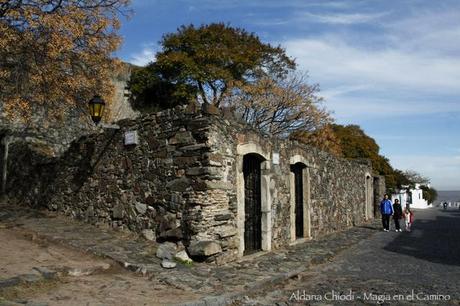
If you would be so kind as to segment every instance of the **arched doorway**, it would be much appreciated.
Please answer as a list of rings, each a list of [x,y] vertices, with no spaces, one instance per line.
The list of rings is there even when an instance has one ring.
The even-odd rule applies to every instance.
[[[237,145],[236,170],[237,200],[237,225],[239,241],[238,255],[242,256],[260,251],[271,251],[272,227],[271,213],[272,209],[271,205],[270,180],[270,169],[271,163],[270,154],[257,143],[251,142]]]
[[[294,197],[295,207],[294,211],[295,215],[295,238],[297,239],[301,238],[305,238],[304,227],[304,183],[303,172],[306,167],[303,163],[297,163],[291,166],[291,171],[294,175]]]
[[[365,185],[365,209],[364,213],[366,221],[372,218],[373,218],[374,214],[373,210],[374,206],[373,204],[374,200],[373,198],[374,194],[374,188],[373,184],[374,182],[371,175],[368,173],[366,174]]]
[[[262,250],[262,229],[261,190],[261,164],[263,160],[257,154],[246,154],[243,158],[244,191],[245,207],[244,239],[244,254],[246,255]]]
[[[310,164],[305,158],[300,155],[294,155],[290,160],[291,167],[290,178],[290,230],[291,242],[293,242],[307,238],[307,239],[311,237],[311,231],[310,208],[311,204],[310,187]]]

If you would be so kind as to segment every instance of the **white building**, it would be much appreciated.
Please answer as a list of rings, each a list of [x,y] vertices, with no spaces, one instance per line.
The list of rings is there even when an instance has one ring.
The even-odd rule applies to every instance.
[[[415,188],[409,188],[409,186],[402,186],[403,188],[396,192],[391,195],[391,201],[394,202],[395,198],[399,200],[403,208],[404,209],[408,203],[411,208],[416,208],[420,209],[429,208],[428,202],[423,197],[423,191],[420,187],[420,184],[415,184]]]

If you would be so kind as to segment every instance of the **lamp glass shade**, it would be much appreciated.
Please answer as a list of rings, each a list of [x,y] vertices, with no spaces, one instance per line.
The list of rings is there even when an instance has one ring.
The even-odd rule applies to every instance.
[[[96,95],[88,102],[91,117],[94,123],[97,124],[101,121],[106,102],[98,95]]]

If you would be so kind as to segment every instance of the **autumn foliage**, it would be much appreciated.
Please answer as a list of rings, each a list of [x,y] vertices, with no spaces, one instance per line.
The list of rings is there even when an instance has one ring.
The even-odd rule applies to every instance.
[[[329,153],[337,157],[343,157],[343,151],[340,141],[334,132],[331,124],[325,124],[325,125],[313,131],[300,130],[292,133],[289,138],[298,142],[312,146]]]
[[[224,100],[225,104],[234,108],[237,113],[250,125],[262,132],[270,135],[285,138],[292,133],[298,132],[311,133],[320,129],[326,125],[332,123],[332,119],[329,113],[322,105],[323,99],[317,95],[319,90],[318,85],[311,85],[306,82],[306,76],[293,72],[285,76],[277,77],[272,75],[263,77],[252,83],[242,85]]]
[[[116,32],[119,27],[119,15],[127,13],[126,8],[129,0],[0,0],[0,100],[3,105],[3,112],[10,117],[27,119],[36,107],[43,107],[49,116],[58,116],[65,109],[84,106],[95,93],[102,95],[106,100],[110,101],[113,89],[109,78],[118,63],[110,56],[120,44],[120,38]]]

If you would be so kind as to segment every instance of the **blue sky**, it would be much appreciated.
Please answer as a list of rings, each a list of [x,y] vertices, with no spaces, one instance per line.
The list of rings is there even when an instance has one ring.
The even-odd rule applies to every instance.
[[[399,1],[371,0],[336,1],[320,0],[248,0],[244,1],[188,0],[133,0],[134,14],[130,20],[124,20],[121,32],[125,42],[117,55],[124,60],[141,66],[153,60],[163,33],[174,32],[182,24],[201,24],[215,22],[223,22],[254,32],[265,42],[283,46],[288,55],[296,59],[300,70],[308,72],[311,83],[320,83],[321,94],[326,100],[325,105],[340,124],[358,124],[380,144],[382,154],[389,158],[392,165],[401,170],[411,169],[430,177],[434,187],[440,190],[460,190],[460,1],[403,0]]]

